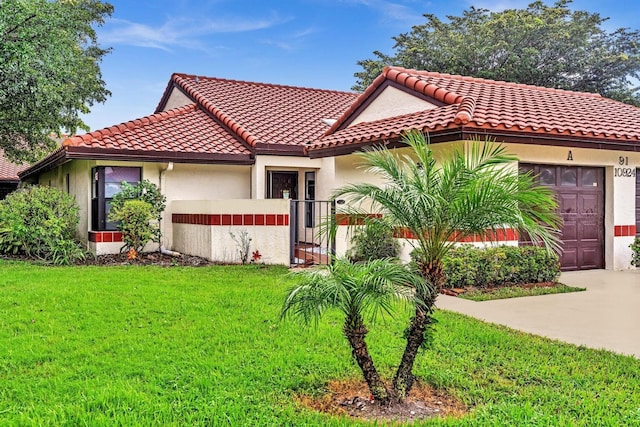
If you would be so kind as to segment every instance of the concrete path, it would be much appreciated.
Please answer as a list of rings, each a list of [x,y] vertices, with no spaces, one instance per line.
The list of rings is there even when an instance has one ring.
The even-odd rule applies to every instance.
[[[640,358],[640,271],[625,271],[592,270],[586,271],[561,273],[560,282],[570,286],[578,286],[588,288],[583,292],[507,299],[482,302],[475,302],[450,296],[440,295],[435,303],[438,308],[449,310],[464,314],[492,323],[500,324],[514,329],[596,349],[604,348],[621,354],[630,355]]]

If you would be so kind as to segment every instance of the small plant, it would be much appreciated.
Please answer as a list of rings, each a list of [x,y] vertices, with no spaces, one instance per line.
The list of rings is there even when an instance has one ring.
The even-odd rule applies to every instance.
[[[109,215],[109,221],[119,221],[118,229],[122,232],[124,243],[123,250],[127,251],[127,255],[129,259],[135,259],[144,246],[157,235],[158,223],[152,222],[153,216],[152,206],[147,202],[140,200],[127,200],[122,204],[111,208]]]
[[[631,248],[632,252],[631,265],[636,267],[640,267],[640,238],[636,237],[629,247]]]
[[[56,264],[69,264],[86,257],[86,252],[80,245],[76,238],[76,228],[79,222],[79,209],[73,197],[66,193],[51,187],[41,186],[35,186],[24,188],[12,193],[4,200],[0,202],[0,253],[13,254],[22,254]]]
[[[122,209],[125,202],[129,200],[140,200],[150,204],[151,219],[158,224],[154,229],[151,241],[161,244],[161,232],[160,223],[162,219],[162,215],[166,207],[166,197],[162,195],[159,189],[156,185],[145,179],[136,185],[132,185],[124,181],[121,184],[121,189],[113,198],[111,202],[111,209]]]
[[[252,252],[252,258],[251,262],[254,263],[258,263],[262,257],[262,254],[257,250],[256,250]]]
[[[229,233],[236,245],[239,257],[242,264],[246,264],[248,261],[250,250],[250,244],[252,239],[246,229],[239,230],[237,235],[230,231]]]
[[[401,247],[398,242],[394,237],[394,233],[392,229],[385,227],[383,223],[372,222],[356,230],[351,241],[352,247],[348,252],[347,256],[351,262],[357,262],[388,258],[397,258]]]

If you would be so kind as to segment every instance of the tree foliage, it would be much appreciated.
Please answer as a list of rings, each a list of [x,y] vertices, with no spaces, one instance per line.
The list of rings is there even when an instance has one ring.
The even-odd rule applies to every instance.
[[[111,15],[114,7],[98,0],[0,0],[0,147],[8,158],[15,161],[33,161],[56,145],[50,136],[62,132],[74,133],[78,128],[88,130],[87,125],[80,119],[80,114],[87,113],[95,102],[104,102],[110,93],[105,86],[99,66],[101,59],[109,51],[99,47],[94,27],[103,23],[105,18]]]
[[[282,308],[281,317],[292,316],[308,324],[319,320],[328,309],[336,309],[344,315],[343,332],[352,349],[352,355],[360,368],[371,393],[377,401],[387,404],[396,399],[394,391],[389,389],[381,379],[367,346],[365,339],[369,331],[364,322],[374,322],[380,315],[392,315],[396,309],[395,301],[411,301],[418,306],[422,306],[422,302],[417,299],[422,295],[430,295],[433,291],[419,276],[392,258],[375,259],[354,263],[339,257],[330,265],[322,269],[308,270],[293,274],[300,279],[299,283],[290,290]]]
[[[533,242],[544,244],[549,250],[558,248],[558,230],[560,220],[556,213],[557,204],[550,188],[537,185],[531,175],[520,174],[512,167],[518,158],[507,154],[503,146],[489,141],[473,141],[446,156],[438,164],[424,134],[415,131],[406,133],[402,141],[408,145],[410,152],[404,155],[384,147],[359,154],[368,173],[382,178],[383,184],[354,183],[342,186],[332,194],[332,199],[344,199],[348,202],[343,212],[350,216],[355,215],[367,222],[371,218],[383,218],[397,229],[410,231],[414,238],[407,241],[416,249],[415,260],[420,274],[432,288],[439,292],[445,284],[444,258],[452,251],[456,244],[473,235],[485,236],[488,241],[506,228],[512,228],[529,235]],[[417,288],[415,301],[420,301],[406,331],[407,343],[400,363],[393,380],[394,393],[400,400],[407,396],[413,384],[413,367],[418,350],[428,342],[435,299],[435,295]]]
[[[640,31],[621,28],[609,33],[602,27],[607,18],[585,11],[572,11],[569,7],[571,0],[558,0],[552,7],[540,1],[533,2],[525,9],[509,9],[499,12],[492,12],[486,9],[471,7],[460,16],[448,16],[446,22],[431,14],[425,14],[426,23],[414,26],[410,32],[395,36],[394,55],[387,55],[378,51],[374,52],[375,58],[358,61],[363,70],[354,74],[358,80],[352,89],[363,91],[388,64],[406,68],[469,76],[585,92],[591,92],[636,105],[640,105],[640,98],[631,81],[640,77]]]

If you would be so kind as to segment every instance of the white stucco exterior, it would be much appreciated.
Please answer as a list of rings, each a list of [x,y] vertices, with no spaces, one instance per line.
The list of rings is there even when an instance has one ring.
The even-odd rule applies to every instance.
[[[349,124],[349,127],[362,122],[368,122],[401,115],[437,108],[437,106],[399,89],[388,86],[362,111],[354,121]]]

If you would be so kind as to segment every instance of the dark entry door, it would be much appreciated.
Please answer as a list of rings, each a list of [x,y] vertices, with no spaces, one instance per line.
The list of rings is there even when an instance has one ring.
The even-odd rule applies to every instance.
[[[298,172],[290,172],[268,171],[267,198],[281,198],[298,199]]]
[[[548,165],[539,165],[521,164],[521,170],[533,170],[542,185],[546,185],[554,189],[556,193],[559,207],[558,211],[563,221],[561,232],[562,250],[560,257],[561,267],[563,271],[574,270],[599,269],[604,267],[604,169],[593,167],[579,167]]]

